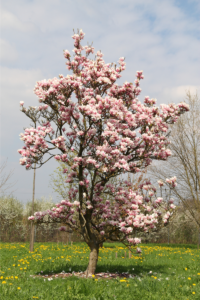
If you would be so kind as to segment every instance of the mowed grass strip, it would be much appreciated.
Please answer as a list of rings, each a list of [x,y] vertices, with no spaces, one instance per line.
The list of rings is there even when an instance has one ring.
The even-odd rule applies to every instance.
[[[196,249],[194,245],[161,245],[155,244],[141,245],[142,252],[141,256],[136,254],[129,258],[127,249],[119,244],[113,244],[105,243],[103,248],[101,248],[96,273],[103,272],[129,272],[134,278],[122,279],[102,279],[90,278],[86,279],[73,276],[66,278],[56,278],[52,280],[41,278],[34,278],[30,275],[66,272],[81,271],[85,271],[88,263],[89,249],[84,243],[76,243],[70,246],[54,243],[35,243],[35,252],[29,253],[29,243],[0,243],[0,291],[1,299],[5,300],[24,299],[67,299],[71,300],[80,299],[95,300],[118,299],[128,300],[137,299],[155,299],[172,300],[200,299],[200,251]]]

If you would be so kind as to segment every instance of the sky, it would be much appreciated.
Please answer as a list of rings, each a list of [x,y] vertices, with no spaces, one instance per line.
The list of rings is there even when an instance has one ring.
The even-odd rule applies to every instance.
[[[0,157],[1,163],[7,159],[7,172],[13,169],[13,175],[10,182],[16,182],[13,195],[24,203],[32,200],[33,170],[27,171],[19,163],[20,156],[17,151],[24,145],[19,136],[24,127],[29,127],[30,123],[29,119],[20,111],[19,102],[24,101],[26,106],[38,106],[38,100],[33,91],[36,81],[56,77],[60,74],[66,75],[70,73],[66,68],[63,50],[68,49],[72,55],[73,43],[73,30],[82,29],[85,35],[82,45],[92,44],[96,51],[101,50],[104,55],[105,63],[117,62],[120,57],[125,57],[126,69],[122,74],[122,78],[116,83],[121,84],[126,81],[134,82],[136,70],[143,70],[144,78],[141,82],[142,92],[138,99],[142,102],[145,96],[156,98],[158,104],[184,101],[186,93],[189,89],[192,94],[200,93],[200,0],[194,0],[105,0],[7,0],[1,2],[0,20],[0,61],[1,65],[0,80],[0,96],[1,100],[0,113]],[[56,195],[50,186],[50,176],[58,165],[52,160],[36,171],[36,198],[53,196],[53,201],[57,200]]]

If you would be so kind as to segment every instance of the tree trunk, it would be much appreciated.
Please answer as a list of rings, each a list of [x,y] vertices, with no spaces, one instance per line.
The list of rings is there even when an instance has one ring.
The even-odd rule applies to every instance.
[[[31,221],[31,225],[30,238],[30,252],[33,252],[34,250],[34,226],[35,226],[33,222],[34,221]]]
[[[87,268],[85,272],[87,278],[88,277],[94,275],[95,273],[96,268],[98,259],[99,249],[99,245],[95,243],[93,243],[89,245],[91,251],[89,257],[89,263]]]

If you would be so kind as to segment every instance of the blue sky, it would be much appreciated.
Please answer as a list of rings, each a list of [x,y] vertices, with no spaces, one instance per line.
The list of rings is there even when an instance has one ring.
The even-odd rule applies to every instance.
[[[143,70],[145,78],[141,83],[142,92],[140,98],[141,102],[146,95],[157,99],[158,104],[183,101],[186,90],[190,89],[191,93],[200,92],[200,17],[200,0],[181,1],[165,0],[33,0],[7,0],[1,2],[1,19],[0,24],[1,28],[0,47],[1,68],[0,81],[1,104],[0,113],[1,123],[0,127],[1,143],[0,149],[1,161],[8,159],[8,170],[14,168],[13,181],[17,180],[15,196],[24,202],[31,200],[33,171],[26,171],[19,163],[20,156],[16,151],[24,145],[19,138],[19,134],[23,132],[23,128],[29,126],[30,122],[19,110],[19,101],[24,101],[26,107],[30,105],[37,106],[39,102],[33,92],[36,81],[56,77],[60,74],[66,75],[70,72],[66,68],[63,50],[68,49],[72,54],[73,44],[73,29],[81,28],[85,33],[83,45],[93,42],[96,51],[101,50],[104,55],[104,59],[106,63],[118,61],[119,57],[125,56],[127,65],[119,84],[125,81],[134,82],[136,70]],[[55,200],[55,196],[49,186],[49,176],[56,167],[56,163],[52,161],[36,171],[36,197],[52,195]]]

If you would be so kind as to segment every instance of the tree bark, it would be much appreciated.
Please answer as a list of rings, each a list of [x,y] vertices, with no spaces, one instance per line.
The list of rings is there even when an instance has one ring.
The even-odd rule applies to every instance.
[[[89,277],[95,274],[95,272],[98,260],[99,249],[99,245],[95,243],[93,243],[89,245],[91,251],[89,257],[89,263],[87,268],[85,272],[87,278],[88,277]]]

